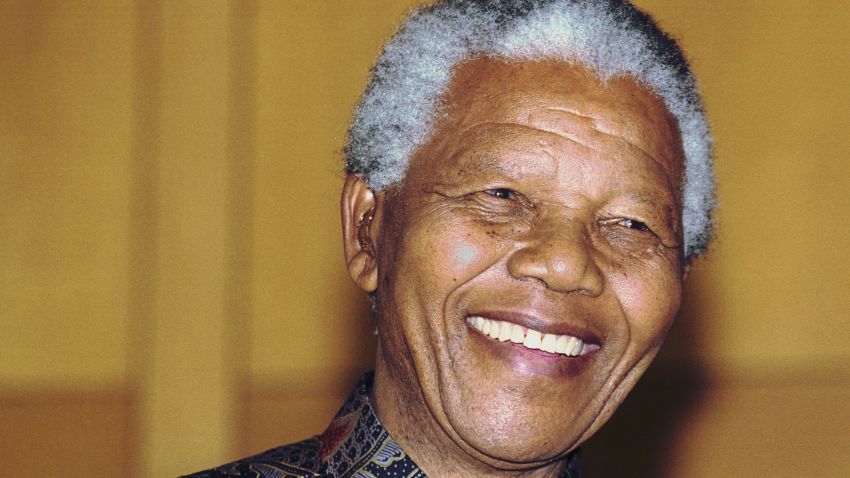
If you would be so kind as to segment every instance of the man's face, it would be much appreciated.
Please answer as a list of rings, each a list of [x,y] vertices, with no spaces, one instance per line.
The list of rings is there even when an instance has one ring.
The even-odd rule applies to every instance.
[[[681,209],[682,152],[676,122],[658,98],[631,79],[616,79],[603,84],[581,67],[552,62],[508,64],[482,58],[459,66],[445,98],[445,110],[431,139],[412,158],[404,181],[379,199],[381,214],[377,245],[380,352],[378,360],[405,401],[400,407],[426,407],[443,432],[466,452],[488,463],[540,464],[568,452],[594,433],[608,418],[655,356],[679,307],[683,275]]]

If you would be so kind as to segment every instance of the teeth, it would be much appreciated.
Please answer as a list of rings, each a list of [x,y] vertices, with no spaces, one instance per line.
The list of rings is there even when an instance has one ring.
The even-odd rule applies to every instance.
[[[556,348],[557,336],[552,334],[547,334],[543,336],[540,348],[542,350],[551,353],[556,353]]]
[[[527,348],[571,356],[578,356],[585,353],[585,343],[577,337],[566,335],[544,334],[538,331],[507,322],[492,320],[479,316],[472,316],[466,319],[469,324],[490,338],[504,342],[509,340],[513,343],[520,344]]]
[[[525,335],[523,343],[524,346],[531,349],[541,349],[542,335],[540,332],[533,330],[528,330]]]
[[[574,337],[570,337],[569,341],[566,347],[565,354],[570,355],[572,356],[578,339]]]
[[[583,344],[581,340],[577,339],[576,338],[571,354],[573,356],[578,356],[581,352],[584,344]]]
[[[489,333],[488,332],[489,337],[494,339],[498,339],[499,335],[499,325],[494,323],[489,322],[491,321],[487,321],[485,322],[490,323],[491,327]],[[487,334],[486,330],[485,329],[485,334]]]
[[[503,342],[508,340],[511,335],[511,324],[503,322],[499,322],[493,321],[499,329],[499,334],[497,337],[497,339]],[[487,320],[489,319],[484,319]]]
[[[524,342],[525,336],[525,332],[521,326],[515,324],[511,324],[511,330],[510,341],[514,343],[521,344]]]
[[[567,350],[570,340],[571,336],[562,335],[557,337],[556,344],[556,353],[566,354]]]

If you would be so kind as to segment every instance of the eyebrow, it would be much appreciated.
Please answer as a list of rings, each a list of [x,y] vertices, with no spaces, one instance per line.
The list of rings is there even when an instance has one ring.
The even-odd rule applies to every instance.
[[[643,204],[649,204],[655,206],[659,206],[658,202],[655,197],[651,196],[642,193],[631,191],[630,191],[619,194],[638,203]],[[667,196],[666,194],[663,196]]]

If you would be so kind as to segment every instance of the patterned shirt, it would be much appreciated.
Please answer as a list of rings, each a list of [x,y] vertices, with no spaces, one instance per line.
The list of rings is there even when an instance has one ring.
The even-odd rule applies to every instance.
[[[374,376],[370,373],[361,378],[357,386],[323,434],[298,443],[283,446],[210,470],[189,475],[185,478],[248,477],[256,478],[306,478],[310,477],[341,478],[427,478],[427,476],[390,436],[380,423],[368,398]],[[560,478],[581,478],[578,453],[572,453]]]

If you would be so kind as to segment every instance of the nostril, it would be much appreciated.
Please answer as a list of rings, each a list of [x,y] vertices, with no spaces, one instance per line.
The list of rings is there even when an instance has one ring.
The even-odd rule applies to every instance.
[[[536,280],[548,289],[563,292],[579,292],[585,295],[596,296],[601,292],[603,279],[596,262],[597,253],[589,240],[577,231],[561,228],[554,230],[550,229],[548,234],[540,234],[535,241],[526,243],[513,252],[507,263],[511,277],[522,280]]]

